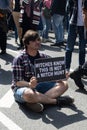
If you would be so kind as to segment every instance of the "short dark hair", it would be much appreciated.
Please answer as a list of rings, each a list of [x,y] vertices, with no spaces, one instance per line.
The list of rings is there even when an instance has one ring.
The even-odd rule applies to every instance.
[[[24,46],[27,47],[25,46],[29,45],[30,40],[31,41],[35,41],[38,37],[40,40],[40,37],[37,31],[32,30],[28,30],[24,35],[23,40],[22,38]]]

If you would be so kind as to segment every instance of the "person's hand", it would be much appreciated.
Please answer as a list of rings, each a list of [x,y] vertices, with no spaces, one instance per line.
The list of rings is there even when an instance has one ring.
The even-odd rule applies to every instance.
[[[66,79],[67,81],[70,75],[70,73],[68,72],[66,72]]]
[[[29,87],[33,89],[34,88],[37,86],[37,81],[36,77],[33,76],[30,80],[29,85]]]

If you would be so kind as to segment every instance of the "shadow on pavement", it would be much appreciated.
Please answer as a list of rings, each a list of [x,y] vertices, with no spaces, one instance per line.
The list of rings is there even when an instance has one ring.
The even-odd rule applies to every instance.
[[[2,68],[2,64],[1,63],[0,76],[0,84],[5,85],[11,84],[11,76],[12,78],[11,73],[10,67],[8,67],[10,63],[11,65],[13,58],[13,56],[12,55],[5,53],[7,54],[1,55],[0,54],[0,58],[4,61],[1,62],[5,62]],[[6,67],[6,68],[5,69],[5,67]]]
[[[41,113],[37,113],[32,111],[23,104],[21,104],[17,102],[18,106],[19,104],[19,109],[29,118],[35,120],[41,118],[43,114],[41,111]]]
[[[17,47],[20,45],[18,44],[14,43],[16,44],[12,43],[13,44],[8,43],[7,48],[12,50],[16,50],[17,52]]]
[[[14,57],[11,55],[7,53],[6,54],[0,55],[0,57],[4,62],[5,60],[5,65],[8,65],[10,62],[11,64]]]
[[[60,108],[56,106],[51,106],[46,109],[41,113],[37,113],[33,112],[26,108],[22,105],[19,105],[19,108],[24,112],[27,117],[31,119],[36,120],[40,118],[42,118],[42,122],[47,123],[45,124],[50,124],[57,128],[58,129],[71,124],[75,123],[80,121],[87,120],[87,117],[84,116],[83,113],[84,115],[83,111],[79,110],[75,105],[67,107],[65,108],[68,109],[72,109],[70,110],[74,111],[75,114],[67,115],[66,112],[64,112],[60,111],[64,108]]]
[[[86,89],[84,90],[78,89],[75,91],[83,94],[86,94],[87,96],[87,90]]]
[[[0,71],[0,84],[5,85],[11,84],[11,79],[12,81],[11,76],[11,71],[7,70],[9,71],[2,69]]]
[[[56,127],[58,129],[71,124],[84,120],[86,120],[87,118],[87,117],[86,117],[82,114],[84,114],[82,111],[78,110],[79,109],[75,107],[77,106],[72,106],[67,108],[70,109],[74,111],[75,113],[76,114],[67,115],[65,111],[65,113],[60,111],[60,109],[59,111],[57,107],[54,107],[53,111],[52,109],[45,111],[47,112],[43,115],[42,119],[44,123],[45,122],[48,124],[49,123]]]

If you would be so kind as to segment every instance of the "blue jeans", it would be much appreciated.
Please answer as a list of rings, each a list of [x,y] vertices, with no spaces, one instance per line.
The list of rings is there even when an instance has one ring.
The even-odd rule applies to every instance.
[[[79,65],[83,65],[85,61],[85,51],[86,41],[84,37],[84,26],[69,25],[68,36],[67,44],[66,48],[65,59],[66,69],[69,70],[71,65],[72,52],[73,52],[74,47],[77,35],[78,33],[79,39],[79,44],[78,42],[79,48]]]
[[[64,34],[63,25],[63,20],[64,16],[56,14],[54,14],[52,18],[53,18],[53,27],[55,35],[56,42],[55,40],[56,43],[63,42],[64,38]]]
[[[58,83],[54,82],[42,82],[44,83],[39,83],[34,90],[38,91],[39,92],[44,94],[46,92],[50,89],[56,86]],[[15,88],[14,89],[14,97],[17,102],[21,103],[25,103],[24,98],[23,100],[23,95],[24,91],[28,88],[26,87],[19,88],[17,87]]]
[[[48,39],[48,36],[49,30],[51,27],[51,18],[48,19],[46,18],[42,15],[41,17],[42,19],[43,28],[42,33],[42,37],[46,39]]]

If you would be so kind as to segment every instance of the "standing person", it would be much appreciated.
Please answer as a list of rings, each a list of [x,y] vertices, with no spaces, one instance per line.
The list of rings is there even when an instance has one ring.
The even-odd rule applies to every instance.
[[[74,71],[69,74],[70,78],[72,78],[75,82],[75,83],[79,89],[84,90],[85,90],[84,87],[84,85],[81,79],[83,76],[87,76],[87,60],[82,66],[78,66]],[[84,25],[86,32],[87,30],[87,0],[84,0],[83,3],[83,13]],[[87,39],[87,34],[86,37]]]
[[[13,11],[12,11],[13,19],[14,19],[15,26],[16,26],[15,29],[17,29],[17,30],[15,30],[15,32],[17,34],[18,32],[19,42],[21,44],[22,41],[21,40],[22,39],[22,28],[20,27],[20,24],[19,24],[19,16],[20,16],[20,3],[21,3],[21,0],[11,0],[12,3],[11,4],[12,4],[12,9]],[[15,42],[17,42],[17,37],[16,37]],[[17,36],[17,35],[16,35]]]
[[[74,47],[77,35],[78,33],[79,39],[79,65],[83,65],[85,61],[85,49],[86,41],[84,35],[84,23],[82,13],[82,1],[84,0],[69,0],[69,3],[72,5],[70,5],[72,8],[72,13],[70,12],[71,13],[71,17],[69,22],[69,26],[68,35],[67,44],[66,48],[65,57],[66,71],[68,72],[70,71],[70,67],[71,63],[72,54]]]
[[[53,27],[55,35],[55,40],[56,38],[55,44],[52,44],[52,46],[60,46],[64,44],[63,41],[64,41],[64,37],[63,22],[64,17],[66,10],[65,12],[66,4],[66,0],[53,0],[51,8],[51,12],[53,23]]]
[[[34,69],[34,63],[35,59],[41,58],[45,58],[48,57],[47,55],[43,54],[38,51],[40,49],[41,41],[39,36],[37,32],[32,30],[28,30],[25,34],[23,38],[23,42],[25,47],[25,50],[21,51],[23,52],[15,58],[14,58],[12,66],[12,78],[13,76],[12,83],[12,87],[14,94],[15,100],[20,103],[28,105],[28,107],[34,111],[39,112],[43,111],[44,108],[43,104],[51,104],[55,105],[56,104],[60,106],[61,105],[69,105],[74,102],[73,98],[66,96],[60,96],[68,89],[68,85],[66,81],[52,82],[48,82],[38,83],[38,82],[34,74],[35,74]]]
[[[8,31],[7,23],[7,12],[9,8],[9,0],[0,0],[0,48],[1,50],[0,55],[7,53],[6,52],[7,38],[7,29]]]
[[[20,12],[21,13],[20,17],[21,15],[20,20],[21,21],[19,21],[21,25],[22,29],[22,39],[24,35],[27,30],[31,29],[37,31],[38,29],[39,24],[40,20],[40,0],[22,0],[22,4]],[[21,47],[23,47],[23,43],[21,43]]]
[[[50,9],[52,1],[53,0],[43,0],[42,3],[42,9],[41,13],[42,11],[41,16],[43,25],[42,36],[42,42],[49,42],[50,40],[48,36],[49,31],[51,28],[51,18]]]

